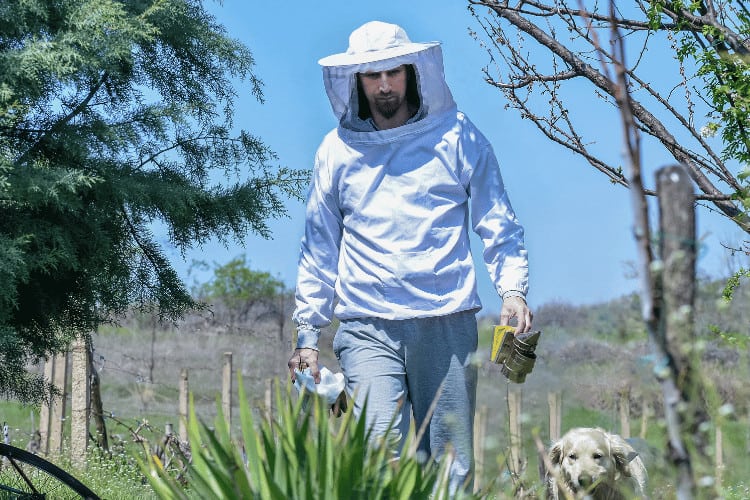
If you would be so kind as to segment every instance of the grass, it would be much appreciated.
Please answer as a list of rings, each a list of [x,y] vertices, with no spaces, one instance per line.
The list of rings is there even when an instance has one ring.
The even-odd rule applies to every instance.
[[[157,414],[141,419],[108,416],[107,420],[110,448],[108,454],[91,445],[85,469],[78,468],[71,463],[68,446],[70,434],[70,425],[63,425],[63,449],[60,456],[43,456],[49,461],[69,472],[101,497],[111,500],[153,499],[158,498],[144,476],[137,462],[137,457],[144,458],[144,445],[136,441],[131,431],[141,426],[140,435],[151,443],[158,443],[162,437],[164,427],[169,417]],[[0,421],[9,422],[10,444],[25,450],[32,433],[32,420],[37,427],[39,420],[38,407],[26,406],[6,401],[0,403]],[[93,425],[89,431],[93,432]]]
[[[39,420],[39,412],[37,407],[21,405],[13,402],[4,401],[0,401],[0,424],[8,422],[11,439],[15,442],[23,441],[23,447],[25,447],[32,433],[32,421],[35,428],[38,424]]]
[[[95,451],[89,454],[87,461],[87,466],[84,470],[74,468],[67,460],[62,460],[58,465],[72,472],[76,478],[82,482],[103,499],[112,500],[131,500],[136,499],[145,500],[158,498],[142,473],[134,457],[137,452],[133,449],[116,448],[111,454],[105,455]]]
[[[578,426],[592,427],[611,428],[612,422],[610,416],[594,409],[583,407],[566,407],[562,417],[562,428],[565,429]],[[581,425],[581,422],[585,422],[585,425]]]
[[[60,457],[46,456],[46,460],[56,465],[72,475],[103,499],[114,500],[152,499],[158,498],[146,480],[138,466],[133,453],[123,448],[116,448],[110,453],[106,455],[93,451],[88,454],[86,467],[82,469],[73,466],[70,461],[66,444]],[[4,471],[0,469],[0,485],[3,481],[2,476]],[[13,445],[21,447],[21,443],[12,443]]]

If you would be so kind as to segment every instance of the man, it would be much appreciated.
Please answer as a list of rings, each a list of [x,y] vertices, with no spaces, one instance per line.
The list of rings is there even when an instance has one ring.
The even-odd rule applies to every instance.
[[[298,328],[298,342],[288,365],[294,380],[294,371],[304,364],[319,378],[317,345],[321,327],[329,324],[334,313],[341,321],[333,345],[358,415],[367,398],[367,423],[380,436],[393,424],[397,439],[406,436],[412,410],[417,428],[428,418],[433,398],[439,398],[419,449],[440,459],[449,444],[454,453],[450,477],[454,488],[469,478],[473,465],[472,432],[477,376],[470,359],[477,348],[476,312],[481,308],[469,243],[468,224],[483,239],[485,263],[503,301],[500,324],[516,318],[517,333],[530,331],[532,314],[526,304],[528,266],[521,228],[509,202],[490,143],[456,107],[444,78],[440,43],[413,43],[399,26],[375,21],[364,25],[351,33],[348,51],[321,59],[325,88],[340,125],[325,137],[316,156],[300,256],[294,318]]]

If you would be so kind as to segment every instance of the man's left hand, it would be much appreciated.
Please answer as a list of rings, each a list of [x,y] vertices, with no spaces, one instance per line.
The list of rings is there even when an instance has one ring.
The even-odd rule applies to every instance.
[[[503,300],[503,303],[500,316],[500,325],[509,325],[511,319],[515,317],[517,321],[516,330],[516,335],[531,331],[532,319],[533,316],[525,300],[519,296],[510,296]]]

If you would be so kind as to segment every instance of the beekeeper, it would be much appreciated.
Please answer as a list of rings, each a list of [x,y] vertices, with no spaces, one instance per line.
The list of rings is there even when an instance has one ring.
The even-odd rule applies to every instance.
[[[473,468],[472,429],[476,395],[477,372],[470,359],[477,348],[477,312],[481,307],[468,235],[469,224],[484,243],[484,261],[502,301],[501,325],[516,317],[518,333],[530,331],[532,315],[525,301],[528,285],[528,263],[523,230],[510,204],[491,144],[464,114],[458,111],[444,77],[440,43],[412,43],[400,26],[374,21],[365,24],[350,34],[348,51],[320,59],[325,87],[339,125],[324,138],[317,152],[306,211],[306,225],[300,253],[294,317],[298,332],[297,345],[288,364],[291,373],[306,363],[317,378],[319,329],[330,324],[333,314],[341,321],[332,345],[359,414],[367,397],[366,422],[381,436],[393,421],[398,441],[407,435],[412,410],[417,430],[428,417],[433,398],[439,398],[419,449],[440,460],[449,443],[455,454],[450,470],[453,487],[465,483]]]

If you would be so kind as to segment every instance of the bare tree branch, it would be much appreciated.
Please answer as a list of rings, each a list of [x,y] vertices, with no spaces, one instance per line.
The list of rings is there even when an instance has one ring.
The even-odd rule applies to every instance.
[[[578,72],[572,71],[565,72],[559,73],[552,75],[544,76],[540,75],[532,77],[519,78],[515,83],[505,83],[496,81],[488,77],[486,81],[492,85],[502,89],[520,89],[536,82],[556,82],[570,79],[581,76]]]
[[[715,29],[722,34],[721,41],[727,44],[730,49],[741,55],[748,55],[750,52],[750,46],[747,39],[743,40],[738,34],[731,30],[724,24],[717,22],[715,15],[711,15],[697,16],[684,9],[677,11],[670,9],[668,4],[665,4],[663,10],[665,14],[676,20],[681,20],[681,25],[686,24],[690,31],[696,32],[702,32],[707,26]]]
[[[485,80],[502,91],[523,118],[528,118],[551,140],[580,155],[595,168],[605,174],[611,181],[624,186],[630,185],[619,167],[615,168],[599,154],[592,153],[579,133],[560,92],[560,86],[564,81],[586,79],[606,102],[617,105],[617,86],[606,73],[615,58],[612,52],[596,41],[598,30],[615,26],[631,34],[651,26],[645,15],[648,5],[641,4],[635,9],[644,15],[644,20],[628,19],[619,13],[613,18],[588,10],[581,4],[578,9],[568,7],[563,0],[548,5],[537,0],[525,1],[510,7],[509,3],[489,0],[469,0],[471,8],[482,6],[488,9],[489,16],[481,18],[472,10],[485,32],[488,43],[484,45],[494,62],[497,55],[503,59],[497,70],[507,76],[493,77],[485,67]],[[647,52],[644,40],[636,65],[623,68],[629,81],[637,83],[638,87],[630,89],[633,128],[657,140],[674,159],[688,168],[691,177],[699,189],[698,199],[709,201],[724,215],[730,218],[744,231],[750,233],[750,218],[736,204],[732,196],[743,187],[734,174],[692,123],[693,107],[683,66],[679,68],[681,81],[676,85],[684,88],[688,117],[672,103],[667,94],[662,94],[636,71]],[[521,51],[526,34],[550,54],[553,71],[544,71],[537,61],[530,62]],[[641,95],[661,108],[662,116],[657,117],[655,108],[644,103],[632,93],[637,90],[642,91]],[[540,95],[548,105],[546,114],[534,109],[541,103],[532,95]],[[571,36],[567,42],[559,38],[555,30],[560,26]],[[671,132],[672,120],[679,125],[680,140]],[[612,40],[610,46],[623,42],[627,36],[617,31],[618,40]],[[686,29],[674,23],[660,25],[671,30]],[[517,35],[508,36],[503,25],[517,29]],[[597,70],[592,65],[593,59],[600,59],[603,70]],[[686,133],[693,142],[683,140]],[[525,96],[517,94],[522,90],[526,92]]]

